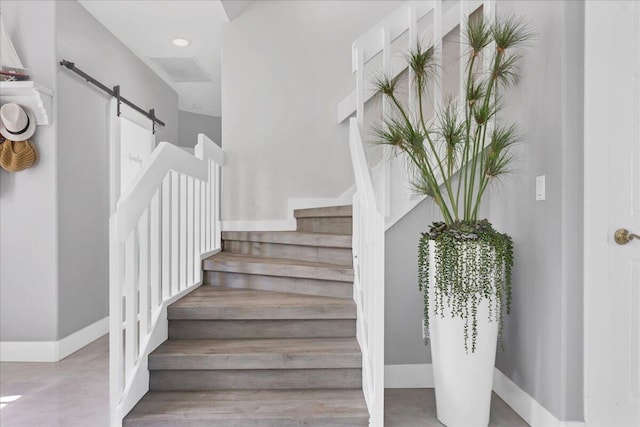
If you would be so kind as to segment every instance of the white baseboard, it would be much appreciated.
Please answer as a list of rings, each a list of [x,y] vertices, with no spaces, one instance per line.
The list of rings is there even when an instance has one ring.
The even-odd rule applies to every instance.
[[[58,341],[58,360],[61,360],[74,353],[85,346],[108,333],[109,331],[109,317],[107,316],[90,325]]]
[[[292,231],[296,229],[296,225],[295,221],[287,220],[269,220],[261,221],[241,220],[239,221],[222,221],[221,223],[222,231]]]
[[[494,372],[493,391],[522,418],[532,427],[584,427],[586,423],[577,421],[561,421],[552,414],[531,396],[514,383],[500,371],[496,368]],[[434,388],[432,364],[406,364],[404,365],[385,365],[385,388]]]
[[[496,367],[494,371],[493,389],[496,394],[503,400],[522,418],[532,427],[583,427],[586,423],[578,421],[562,421],[558,419],[531,396],[514,383]]]
[[[434,388],[434,383],[432,365],[430,364],[400,364],[398,365],[385,365],[384,382],[385,380],[385,388]]]
[[[63,359],[73,353],[106,334],[109,330],[109,319],[108,316],[80,330],[75,332],[60,340],[56,341],[26,342],[0,342],[0,361],[5,362],[56,362]]]

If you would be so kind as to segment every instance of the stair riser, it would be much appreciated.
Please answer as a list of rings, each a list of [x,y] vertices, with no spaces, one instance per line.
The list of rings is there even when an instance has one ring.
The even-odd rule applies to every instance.
[[[222,320],[257,320],[266,319],[270,320],[287,319],[355,319],[356,315],[356,311],[355,306],[346,307],[342,306],[288,307],[278,307],[276,306],[255,308],[250,306],[229,308],[219,307],[203,307],[199,308],[187,307],[168,307],[168,318],[180,320],[207,320],[211,319]]]
[[[303,320],[295,319],[293,320],[174,320],[169,321],[169,339],[232,339],[271,338],[328,338],[353,337],[356,333],[356,320]]]
[[[301,209],[294,210],[294,218],[311,217],[353,217],[353,210],[351,205],[343,205],[341,206],[335,206],[315,208]]]
[[[189,420],[172,419],[168,421],[151,420],[147,421],[140,421],[136,420],[132,421],[124,420],[123,427],[231,427],[299,427],[303,426],[308,427],[369,427],[369,420],[361,417],[347,418],[349,417],[303,418],[299,419],[283,418],[257,419],[229,419],[222,417],[216,418],[199,420],[187,419]]]
[[[213,271],[250,274],[283,277],[306,278],[325,280],[341,281],[353,283],[354,275],[352,268],[348,266],[322,267],[310,265],[295,265],[284,262],[280,263],[261,263],[256,258],[248,262],[244,260],[231,260],[223,258],[212,257],[203,261],[203,270],[208,271]]]
[[[256,242],[225,240],[223,243],[223,251],[228,252],[246,255],[298,260],[314,262],[318,262],[349,266],[352,266],[352,254],[351,249],[293,245],[273,243]]]
[[[256,275],[248,274],[205,271],[204,280],[204,285],[220,286],[230,288],[255,289],[258,290],[282,292],[342,298],[353,298],[353,285],[349,282],[344,282],[299,278]]]
[[[361,355],[356,353],[350,354],[310,354],[266,354],[186,355],[163,356],[150,354],[149,359],[149,370],[213,370],[248,369],[252,370],[275,369],[298,369],[361,368]]]
[[[278,369],[274,370],[172,370],[150,371],[150,390],[160,391],[241,390],[251,389],[260,390],[311,389],[337,389],[358,388],[362,386],[361,369]]]
[[[352,217],[305,217],[303,218],[297,218],[297,230],[303,232],[326,233],[348,235],[352,234]]]

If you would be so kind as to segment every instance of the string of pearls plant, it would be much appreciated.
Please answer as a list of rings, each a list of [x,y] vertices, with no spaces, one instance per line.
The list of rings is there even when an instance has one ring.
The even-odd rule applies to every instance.
[[[444,221],[434,223],[419,241],[419,288],[424,294],[424,314],[428,326],[430,315],[429,305],[433,305],[433,313],[443,317],[447,315],[464,319],[464,344],[467,351],[475,352],[477,345],[477,317],[479,303],[488,299],[491,320],[500,321],[499,334],[503,341],[504,313],[511,310],[511,273],[513,262],[513,244],[510,236],[496,232],[488,221],[477,219],[481,202],[490,183],[508,173],[513,159],[510,149],[521,140],[517,125],[505,123],[497,117],[502,106],[499,94],[518,81],[518,64],[522,58],[520,49],[532,36],[522,19],[508,16],[490,23],[481,19],[470,19],[464,31],[467,47],[466,62],[464,92],[458,99],[449,96],[428,119],[425,109],[437,71],[442,65],[438,63],[434,46],[424,48],[420,43],[405,56],[415,92],[409,99],[415,99],[416,112],[407,107],[411,103],[402,101],[398,84],[407,72],[393,78],[382,74],[376,80],[377,89],[390,100],[391,111],[374,131],[379,143],[391,146],[395,154],[406,155],[412,186],[416,192],[432,198],[442,214]],[[435,268],[434,301],[429,301],[429,268]],[[430,265],[429,241],[435,241],[435,265]],[[488,67],[483,66],[484,58],[489,58]]]

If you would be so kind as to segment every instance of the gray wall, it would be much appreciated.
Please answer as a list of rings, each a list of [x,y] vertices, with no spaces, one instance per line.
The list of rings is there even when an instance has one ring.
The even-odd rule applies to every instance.
[[[583,116],[584,4],[580,2],[518,2],[499,2],[498,12],[524,14],[531,22],[538,35],[522,66],[522,81],[504,100],[509,106],[503,116],[520,122],[529,138],[519,149],[518,176],[504,182],[504,187],[491,201],[494,225],[513,236],[516,245],[513,312],[508,322],[505,353],[499,352],[497,367],[561,420],[583,420],[583,292],[582,288],[583,162]],[[535,176],[546,174],[546,201],[535,202]]]
[[[179,111],[179,135],[176,143],[182,146],[193,147],[197,142],[197,133],[203,133],[213,140],[217,144],[221,147],[221,118],[217,117],[199,114],[183,111]]]
[[[520,123],[527,139],[518,149],[514,174],[492,189],[490,197],[490,217],[496,228],[514,237],[515,253],[513,311],[506,321],[505,352],[498,351],[497,367],[515,383],[561,420],[583,420],[583,415],[582,228],[583,202],[582,195],[583,159],[582,110],[584,5],[579,2],[498,2],[498,13],[524,15],[536,31],[536,38],[528,49],[521,71],[521,81],[504,99],[509,108],[502,111],[502,117]],[[425,201],[386,233],[386,364],[428,363],[429,354],[421,339],[422,301],[417,289],[417,240],[429,223],[441,215]],[[546,174],[547,193],[545,201],[535,202],[535,176]]]
[[[58,66],[58,153],[59,317],[59,337],[64,337],[108,315],[108,274],[109,160],[108,121],[109,97],[63,68]],[[56,28],[58,58],[73,61],[81,69],[109,86],[120,84],[123,95],[145,109],[155,108],[157,116],[165,122],[167,126],[157,128],[156,141],[178,142],[178,95],[81,6],[75,1],[56,2],[57,21]]]
[[[0,341],[49,341],[57,338],[57,286],[58,276],[57,253],[56,142],[56,123],[49,126],[40,126],[32,139],[39,153],[39,160],[35,167],[16,173],[8,173],[0,168]],[[55,8],[53,2],[2,0],[0,4],[0,11],[6,28],[25,66],[31,70],[34,80],[55,91],[56,87],[55,50]],[[53,119],[57,116],[54,96]]]
[[[422,337],[423,301],[422,295],[418,290],[417,268],[418,256],[418,242],[422,232],[426,231],[429,224],[442,218],[432,201],[425,200],[389,229],[385,234],[385,365],[431,363],[430,348],[424,345]]]

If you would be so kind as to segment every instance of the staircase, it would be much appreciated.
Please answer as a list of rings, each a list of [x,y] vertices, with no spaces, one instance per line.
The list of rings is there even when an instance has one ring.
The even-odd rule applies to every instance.
[[[362,354],[356,338],[356,306],[353,300],[352,237],[352,217],[351,206],[296,210],[297,232],[222,232],[223,251],[203,261],[204,284],[168,307],[169,339],[149,355],[148,364],[150,374],[149,391],[124,419],[125,426],[360,426],[369,425],[369,416],[362,389]]]

